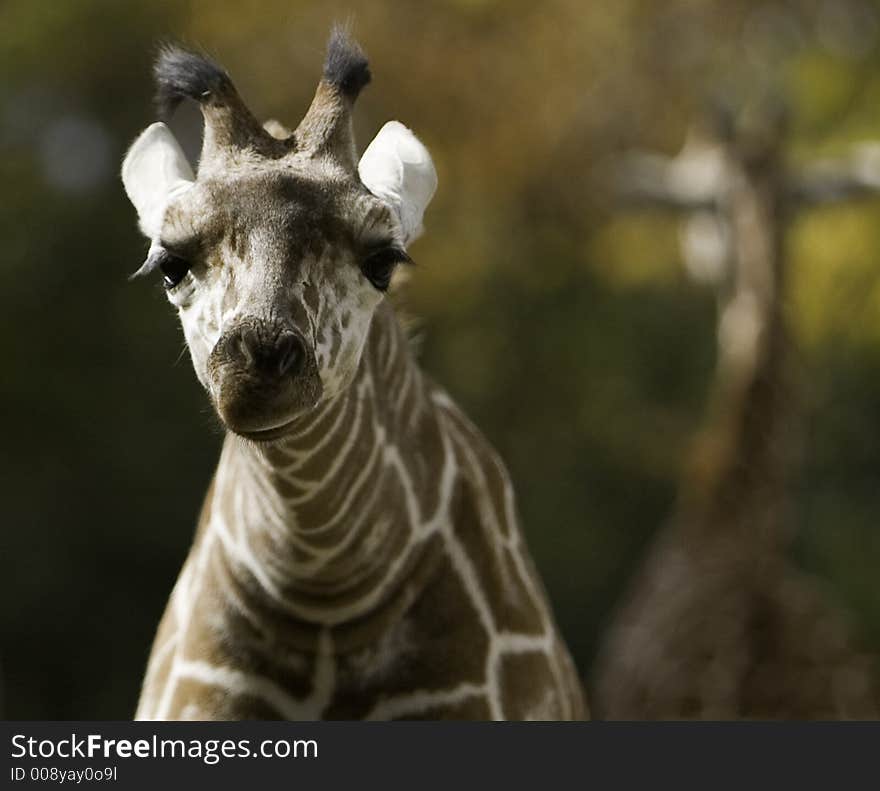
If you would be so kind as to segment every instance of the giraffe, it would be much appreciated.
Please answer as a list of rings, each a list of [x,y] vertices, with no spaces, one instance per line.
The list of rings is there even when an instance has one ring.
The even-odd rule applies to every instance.
[[[687,254],[717,249],[719,308],[716,373],[710,417],[694,442],[682,478],[678,507],[671,521],[660,531],[609,630],[597,661],[595,700],[598,717],[614,719],[875,719],[880,710],[871,657],[861,651],[843,614],[826,600],[815,580],[795,567],[786,556],[791,539],[786,483],[798,440],[796,360],[784,310],[787,274],[784,240],[790,179],[782,163],[782,116],[765,129],[740,129],[727,117],[699,150],[700,161],[674,160],[663,180],[681,190],[683,172],[696,164],[711,178],[699,180],[700,200],[693,202],[700,213],[713,212],[728,244],[685,244]],[[707,227],[703,222],[687,231],[691,235]]]
[[[196,374],[225,429],[224,443],[191,546],[157,630],[136,713],[137,719],[578,719],[587,716],[582,688],[517,522],[514,493],[502,460],[446,393],[420,370],[386,293],[395,270],[411,262],[407,250],[422,228],[422,217],[437,185],[431,157],[410,129],[389,121],[357,160],[351,122],[352,105],[371,77],[365,54],[344,30],[333,29],[315,98],[293,134],[276,122],[260,126],[220,65],[174,45],[161,50],[154,69],[162,118],[187,96],[199,103],[204,119],[203,145],[196,176],[166,124],[154,123],[137,138],[124,159],[121,178],[151,247],[136,276],[160,271],[166,293],[179,316]]]

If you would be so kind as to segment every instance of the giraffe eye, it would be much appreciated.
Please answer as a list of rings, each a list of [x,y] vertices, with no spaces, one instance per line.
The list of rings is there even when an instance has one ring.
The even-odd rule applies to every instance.
[[[393,246],[387,246],[369,253],[362,263],[361,268],[364,275],[372,284],[376,288],[381,291],[386,291],[389,287],[392,274],[397,264],[402,263],[413,263],[404,250]]]
[[[159,267],[163,275],[163,285],[166,290],[170,290],[180,283],[192,266],[187,260],[165,251],[159,262]]]

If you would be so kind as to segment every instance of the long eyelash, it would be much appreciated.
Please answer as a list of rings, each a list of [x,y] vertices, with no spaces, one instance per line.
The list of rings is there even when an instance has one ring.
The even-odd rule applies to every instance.
[[[166,253],[164,248],[155,248],[150,251],[145,261],[134,273],[130,275],[128,279],[131,280],[149,275],[159,268]]]
[[[383,263],[405,264],[410,265],[414,263],[406,251],[399,247],[390,244],[379,246],[368,252],[364,259],[365,262],[374,261],[379,261]]]
[[[188,345],[184,340],[183,346],[174,363],[174,366],[178,366],[188,350]]]

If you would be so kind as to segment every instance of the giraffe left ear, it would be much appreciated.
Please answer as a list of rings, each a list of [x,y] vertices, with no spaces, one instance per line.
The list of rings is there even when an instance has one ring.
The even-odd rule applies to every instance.
[[[366,149],[359,162],[358,170],[361,181],[372,193],[390,205],[396,213],[403,229],[405,243],[409,244],[421,234],[423,215],[437,187],[437,177],[431,156],[425,147],[409,129],[397,121],[387,122]]]

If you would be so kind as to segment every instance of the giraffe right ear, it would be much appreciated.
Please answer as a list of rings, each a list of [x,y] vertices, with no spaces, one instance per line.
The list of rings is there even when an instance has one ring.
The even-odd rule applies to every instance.
[[[195,179],[192,169],[175,137],[164,123],[154,123],[142,132],[129,149],[123,162],[121,176],[126,193],[137,211],[141,230],[149,239],[156,240],[159,236],[166,207],[171,199],[193,186]]]
[[[404,241],[407,245],[421,234],[423,215],[437,187],[437,176],[431,156],[425,147],[409,129],[397,121],[390,121],[385,124],[364,152],[357,167],[361,181],[374,195],[389,204],[396,213],[403,229]]]

